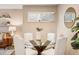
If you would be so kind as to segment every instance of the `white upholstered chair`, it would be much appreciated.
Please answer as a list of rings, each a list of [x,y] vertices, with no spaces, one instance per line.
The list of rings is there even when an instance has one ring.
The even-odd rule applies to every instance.
[[[24,34],[25,46],[28,47],[33,47],[33,46],[30,42],[30,40],[33,40],[33,33],[24,33]]]
[[[38,51],[31,49],[35,47],[30,43],[30,40],[33,40],[33,33],[24,33],[25,45],[26,49],[25,47],[26,53],[26,55],[36,55],[38,53],[36,52]]]
[[[51,41],[51,43],[55,43],[56,39],[55,38],[55,33],[48,33],[47,36],[47,40]]]
[[[54,55],[55,48],[54,50],[55,46],[55,41],[56,41],[55,37],[55,33],[48,33],[47,36],[47,40],[51,41],[50,44],[45,48],[47,49],[43,51],[42,54],[45,55]]]

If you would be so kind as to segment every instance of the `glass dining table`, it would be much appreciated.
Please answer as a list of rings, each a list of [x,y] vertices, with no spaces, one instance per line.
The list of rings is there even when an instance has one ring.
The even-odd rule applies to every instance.
[[[48,40],[42,45],[41,41],[39,46],[34,40],[29,41],[31,42],[31,43],[34,47],[34,49],[35,47],[38,53],[37,55],[41,55],[41,54],[49,44],[51,41]]]

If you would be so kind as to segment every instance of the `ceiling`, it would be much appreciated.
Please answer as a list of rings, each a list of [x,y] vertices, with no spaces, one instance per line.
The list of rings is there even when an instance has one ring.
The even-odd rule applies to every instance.
[[[22,6],[24,5],[18,4],[0,4],[0,9],[22,9],[23,7]]]
[[[5,4],[0,4],[0,9],[23,9],[23,4]],[[25,5],[55,5],[56,6],[58,4],[24,4]]]

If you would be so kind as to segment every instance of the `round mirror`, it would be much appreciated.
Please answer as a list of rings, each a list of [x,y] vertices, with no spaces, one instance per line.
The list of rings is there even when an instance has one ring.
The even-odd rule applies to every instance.
[[[70,28],[74,25],[76,16],[76,12],[74,8],[70,7],[66,10],[64,17],[64,23],[67,28]]]

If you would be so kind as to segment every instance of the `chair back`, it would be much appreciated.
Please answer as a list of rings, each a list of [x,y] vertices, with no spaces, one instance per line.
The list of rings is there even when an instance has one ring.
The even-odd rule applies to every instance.
[[[48,33],[47,36],[47,40],[51,41],[51,42],[55,43],[56,39],[55,37],[55,33]]]

